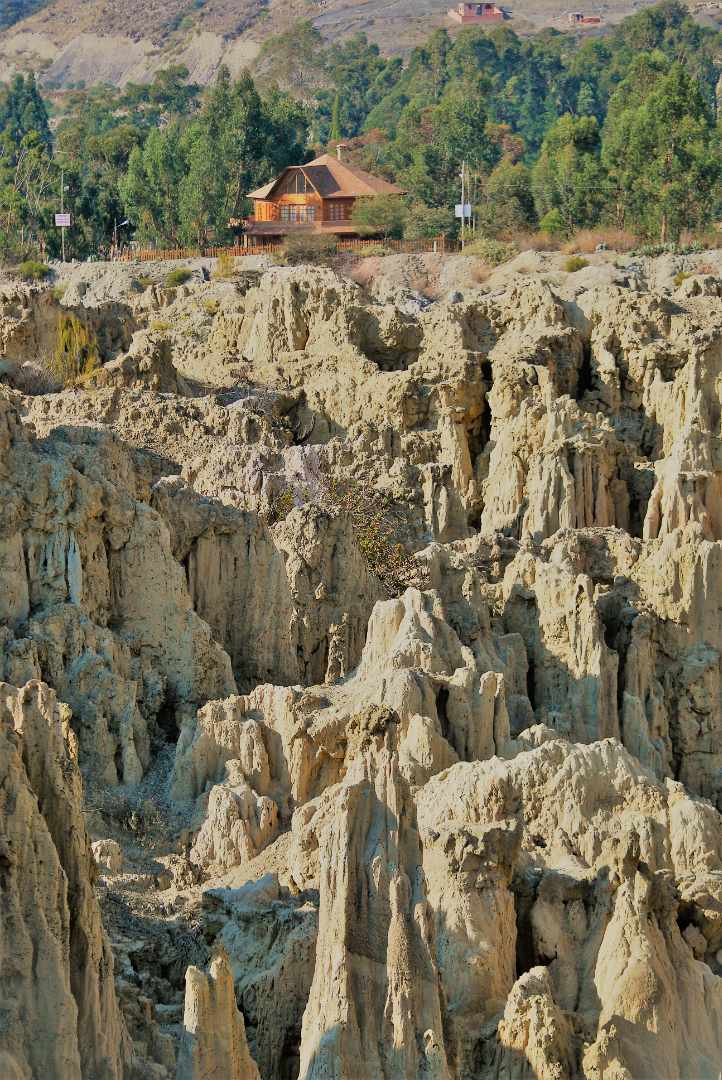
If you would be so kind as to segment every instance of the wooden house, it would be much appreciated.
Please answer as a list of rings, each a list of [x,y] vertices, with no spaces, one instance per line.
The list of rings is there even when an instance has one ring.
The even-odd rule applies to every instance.
[[[353,166],[330,154],[325,154],[304,165],[287,167],[277,178],[246,196],[254,203],[252,217],[229,223],[241,232],[246,246],[278,241],[290,232],[303,231],[346,237],[358,236],[358,231],[350,219],[356,199],[383,194],[404,195],[404,191],[397,186]]]

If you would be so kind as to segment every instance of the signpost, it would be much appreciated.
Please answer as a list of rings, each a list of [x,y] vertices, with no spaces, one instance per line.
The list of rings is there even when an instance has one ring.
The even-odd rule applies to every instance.
[[[113,236],[112,253],[111,258],[116,258],[120,253],[118,239],[118,232],[119,228],[129,225],[130,223],[128,219],[126,219],[119,223],[116,217],[114,224]]]
[[[64,211],[64,171],[61,169],[60,204],[60,213],[55,213],[55,224],[61,231],[62,257],[62,261],[64,264],[66,260],[65,251],[65,230],[71,226],[71,214]]]
[[[461,219],[461,229],[460,234],[462,251],[464,250],[466,222],[471,221],[472,215],[472,206],[470,202],[467,202],[465,196],[469,198],[471,185],[470,180],[467,182],[467,175],[466,162],[462,161],[460,176],[461,182],[461,202],[455,206],[455,216]]]

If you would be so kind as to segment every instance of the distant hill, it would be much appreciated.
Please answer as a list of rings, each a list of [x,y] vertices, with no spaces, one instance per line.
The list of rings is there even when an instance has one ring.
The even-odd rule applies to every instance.
[[[48,4],[51,0],[4,0],[3,6],[0,9],[0,29],[4,29],[10,27],[24,19]]]
[[[150,80],[154,72],[177,62],[189,67],[191,80],[204,84],[211,81],[221,62],[227,64],[234,73],[253,65],[264,43],[274,35],[283,34],[301,19],[309,19],[330,40],[362,31],[386,53],[406,53],[437,27],[446,26],[452,34],[459,31],[445,13],[452,0],[316,0],[5,0],[0,18],[0,81],[5,81],[17,70],[40,70],[45,86],[66,87],[106,82],[119,85]],[[566,10],[558,0],[527,0],[523,7],[511,5],[510,25],[521,34],[547,26],[568,30]],[[650,4],[653,0],[595,0],[582,10],[603,15],[605,27]],[[706,17],[719,13],[719,9],[705,8]]]

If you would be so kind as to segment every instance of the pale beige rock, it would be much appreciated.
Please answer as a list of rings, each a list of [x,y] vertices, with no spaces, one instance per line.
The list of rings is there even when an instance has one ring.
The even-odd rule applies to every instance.
[[[186,970],[186,991],[182,1038],[176,1074],[176,1080],[260,1080],[259,1072],[250,1055],[246,1041],[243,1017],[236,1005],[231,974],[227,956],[221,952],[214,957],[207,975],[193,966]]]
[[[504,1076],[520,1080],[563,1080],[574,1075],[573,1031],[567,1019],[554,1001],[550,979],[546,967],[537,967],[525,972],[514,985],[506,1002],[503,1019],[498,1028],[499,1051],[493,1075]]]
[[[205,894],[207,904],[212,905],[214,917],[225,920],[219,939],[230,958],[238,1000],[244,1013],[249,1044],[262,1076],[274,1080],[283,1080],[289,1071],[298,1073],[301,1025],[314,973],[318,912],[313,904],[280,888],[277,873],[266,873],[257,881],[251,881],[239,888],[212,890]],[[281,836],[273,846],[278,848],[280,865],[284,865],[285,837]]]
[[[74,757],[75,741],[68,725],[69,713],[46,685],[36,682],[19,689],[0,683],[0,767],[2,775],[0,872],[3,878],[2,973],[0,995],[7,1020],[0,1035],[0,1046],[19,1076],[47,1076],[49,1080],[79,1080],[90,1075],[122,1080],[130,1063],[130,1047],[115,996],[112,953],[103,929],[93,886],[95,870],[82,812],[82,786]]]
[[[213,639],[210,629],[193,608],[182,569],[172,556],[167,525],[151,508],[128,493],[133,468],[112,441],[97,440],[92,432],[58,442],[54,458],[41,451],[31,433],[22,428],[11,400],[0,393],[0,491],[11,513],[3,519],[0,551],[4,569],[3,616],[12,630],[23,626],[22,637],[30,639],[36,660],[33,676],[47,678],[69,700],[79,718],[81,763],[106,782],[138,783],[149,761],[148,721],[154,722],[166,699],[198,704],[235,689],[229,658]]]
[[[716,1077],[722,1054],[720,988],[722,969],[722,639],[718,599],[722,588],[721,429],[722,307],[716,272],[673,290],[674,274],[697,269],[691,256],[654,260],[595,255],[585,272],[565,274],[561,254],[528,253],[475,287],[428,303],[411,279],[436,267],[388,262],[366,292],[330,270],[279,268],[225,282],[195,278],[178,288],[133,289],[127,267],[73,270],[68,295],[104,334],[102,386],[39,395],[20,375],[23,363],[41,361],[57,326],[56,300],[24,287],[0,302],[1,351],[0,433],[0,677],[17,686],[42,677],[66,703],[90,790],[93,835],[118,837],[125,865],[99,884],[119,962],[119,994],[143,1077],[166,1080],[175,1070],[183,975],[189,964],[189,1022],[180,1067],[234,1073],[218,1031],[240,1038],[232,979],[251,1051],[265,1080],[368,1076],[546,1080]],[[73,965],[49,942],[46,988],[25,971],[28,1026],[0,1049],[6,1072],[28,1074],[30,1026],[45,1027],[75,1077],[81,1052],[70,1015],[82,1000],[64,973]],[[414,555],[399,578],[378,580],[379,537],[363,528],[386,498],[389,539]],[[24,919],[37,938],[73,913],[44,897]],[[60,896],[63,878],[52,858],[44,871],[26,843],[24,862]],[[126,332],[161,315],[168,330],[136,333],[131,351],[116,330],[126,304]],[[217,944],[226,947],[233,976],[199,974]],[[42,837],[47,810],[40,796],[32,836]],[[89,1047],[106,1047],[90,1019]]]
[[[110,839],[96,841],[92,845],[92,850],[94,858],[97,864],[112,873],[116,873],[121,870],[123,863],[123,855],[122,850],[117,841]]]
[[[421,852],[407,786],[399,772],[395,748],[395,724],[374,740],[339,789],[333,820],[327,822],[319,840],[321,849],[319,934],[313,983],[303,1021],[300,1077],[354,1077],[361,1061],[370,1075],[426,1075],[442,1080],[450,1075],[444,1045],[438,978],[434,957],[432,921],[421,870]]]
[[[566,1013],[574,1012],[596,1031],[584,1055],[581,1075],[598,1077],[615,1061],[632,1076],[663,1074],[684,1077],[704,1075],[720,1054],[722,981],[698,961],[679,931],[673,882],[676,872],[671,856],[677,829],[669,823],[669,793],[612,740],[586,747],[550,740],[544,732],[533,728],[532,736],[543,740],[536,750],[523,751],[509,761],[458,765],[430,780],[418,798],[420,830],[425,850],[437,834],[502,827],[512,807],[522,830],[518,873],[523,872],[531,892],[523,907],[517,885],[517,922],[531,938],[531,959],[547,963],[546,989],[535,989],[536,1004],[526,1004],[520,989],[509,997],[498,1037],[502,1061],[514,1061],[512,1052],[531,1040],[530,1062],[545,1075],[559,1075],[571,1051]],[[707,880],[711,866],[720,867],[717,853],[701,853],[685,871]],[[686,800],[690,836],[702,828],[711,808]],[[534,1031],[523,1012],[531,1007],[546,1032]],[[679,1013],[681,1001],[696,1001],[693,1013]],[[674,1038],[660,1038],[661,1031],[675,1033]],[[702,935],[693,937],[699,951]]]
[[[88,381],[90,385],[105,388],[116,387],[126,389],[146,388],[157,392],[184,395],[188,393],[187,383],[179,376],[173,363],[172,347],[170,342],[157,333],[142,331],[134,336],[128,353],[111,361],[94,372]]]
[[[226,782],[214,786],[209,793],[206,817],[191,852],[191,859],[204,868],[227,869],[249,861],[276,836],[279,825],[279,811],[276,802],[268,796],[258,795],[246,781],[240,762],[232,760],[226,763]]]

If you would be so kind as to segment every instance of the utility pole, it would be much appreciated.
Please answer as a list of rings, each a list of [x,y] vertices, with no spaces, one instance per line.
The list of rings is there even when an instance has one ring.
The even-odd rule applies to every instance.
[[[61,216],[64,212],[64,169],[61,168],[60,206]],[[66,260],[65,245],[65,228],[61,226],[62,263],[64,264]]]
[[[465,161],[462,161],[461,172],[461,249],[463,253],[465,240],[464,232],[465,226],[465,175]]]

